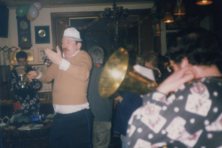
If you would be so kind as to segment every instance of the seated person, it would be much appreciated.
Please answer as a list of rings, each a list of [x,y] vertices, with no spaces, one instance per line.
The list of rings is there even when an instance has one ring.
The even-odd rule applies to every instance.
[[[10,83],[10,91],[12,95],[14,102],[14,111],[17,115],[18,112],[20,116],[21,115],[27,119],[24,120],[28,122],[31,120],[31,116],[37,114],[38,114],[40,105],[39,102],[39,97],[37,92],[41,89],[42,84],[39,80],[35,79],[31,79],[33,78],[28,75],[34,70],[29,64],[28,66],[27,60],[28,56],[26,52],[22,51],[19,51],[16,55],[16,59],[18,64],[13,67],[10,73],[9,79]]]

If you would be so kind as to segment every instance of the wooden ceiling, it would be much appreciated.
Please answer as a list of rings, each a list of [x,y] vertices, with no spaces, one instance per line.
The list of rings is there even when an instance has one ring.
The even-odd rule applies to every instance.
[[[57,7],[62,6],[79,5],[87,5],[96,4],[100,4],[113,3],[111,2],[116,1],[116,3],[141,3],[148,2],[152,2],[155,0],[0,0],[0,2],[4,3],[9,7],[14,7],[22,5],[31,4],[38,1],[45,7]]]
[[[158,19],[162,19],[164,16],[166,11],[171,10],[171,12],[173,11],[176,3],[176,0],[0,0],[0,4],[2,3],[7,5],[9,7],[15,7],[23,5],[32,4],[38,1],[42,4],[43,7],[62,7],[66,6],[85,5],[107,5],[112,5],[113,2],[116,2],[118,6],[118,4],[138,4],[147,5],[150,3],[154,4],[151,10],[155,15]],[[222,12],[221,14],[222,8],[222,0],[213,0],[213,4],[209,6],[199,6],[195,4],[196,0],[182,0],[185,6],[186,15],[183,19],[182,24],[186,24],[185,25],[189,24],[193,25],[197,20],[197,22],[206,16],[213,16],[214,18],[221,18],[222,16]],[[219,20],[215,19],[215,22]]]
[[[163,17],[164,13],[170,9],[171,9],[172,11],[175,6],[176,2],[176,0],[0,0],[0,3],[4,3],[9,7],[15,7],[23,5],[32,4],[38,1],[42,4],[43,7],[61,7],[75,5],[88,5],[111,4],[114,2],[118,4],[122,4],[129,3],[133,4],[144,3],[145,5],[149,3],[154,3],[155,5],[155,13],[161,17],[159,18]],[[186,16],[190,17],[204,15],[204,16],[214,12],[214,9],[222,9],[221,2],[218,2],[222,0],[214,0],[214,1],[213,5],[207,6],[197,6],[195,3],[196,0],[182,0],[185,5],[186,12]]]

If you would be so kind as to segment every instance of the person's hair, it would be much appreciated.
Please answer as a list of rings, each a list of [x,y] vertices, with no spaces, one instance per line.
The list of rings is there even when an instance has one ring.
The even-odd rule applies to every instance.
[[[213,65],[217,65],[219,68],[219,63],[221,63],[221,50],[215,34],[202,28],[194,28],[196,29],[191,28],[193,29],[188,29],[180,31],[177,36],[175,44],[170,47],[170,51],[167,55],[168,57],[177,63],[180,63],[183,58],[187,57],[190,63],[194,65],[206,65],[208,66]]]
[[[19,51],[16,55],[16,58],[17,60],[22,58],[27,59],[28,57],[27,53],[23,51]]]

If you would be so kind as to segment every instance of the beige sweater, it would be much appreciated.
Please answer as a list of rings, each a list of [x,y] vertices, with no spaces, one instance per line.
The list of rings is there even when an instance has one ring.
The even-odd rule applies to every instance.
[[[66,105],[77,105],[82,104],[87,102],[87,90],[89,78],[90,71],[92,67],[92,62],[90,57],[87,52],[86,52],[82,50],[76,55],[67,61],[71,62],[70,63],[70,67],[65,72],[64,70],[60,70],[58,65],[53,64],[49,67],[44,75],[43,74],[42,80],[45,82],[49,82],[53,80],[54,80],[53,89],[53,104]]]

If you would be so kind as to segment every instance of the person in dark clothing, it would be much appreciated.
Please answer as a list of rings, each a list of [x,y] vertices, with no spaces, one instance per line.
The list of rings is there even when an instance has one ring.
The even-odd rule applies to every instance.
[[[14,102],[14,110],[15,114],[18,114],[26,118],[26,122],[30,122],[33,115],[37,115],[39,112],[39,106],[40,108],[38,92],[41,88],[42,87],[42,83],[38,80],[37,79],[33,79],[29,74],[33,72],[34,70],[27,62],[27,57],[28,59],[27,53],[23,51],[19,51],[16,55],[16,59],[18,64],[14,66],[10,73],[9,79],[10,83],[10,92],[14,95],[12,95]],[[15,119],[17,120],[18,119],[19,121],[19,118]]]
[[[142,97],[141,99],[140,94],[132,92],[126,91],[122,91],[118,94],[122,97],[122,101],[121,102],[116,104],[115,117],[114,116],[113,127],[114,131],[119,132],[120,134],[125,136],[126,134],[127,127],[128,121],[131,115],[134,110],[142,105]]]
[[[102,98],[99,93],[99,82],[104,66],[104,49],[99,46],[93,46],[89,51],[89,53],[93,61],[93,66],[92,70],[90,74],[90,78],[88,90],[88,96],[90,107],[94,116],[93,129],[93,147],[96,148],[107,148],[109,147],[111,132],[111,122],[113,106],[113,100],[109,98]]]
[[[127,136],[127,147],[132,148],[139,147],[143,148],[152,147],[200,147],[220,147],[222,143],[219,137],[222,137],[222,103],[221,99],[222,93],[222,75],[219,68],[218,63],[221,63],[221,50],[215,37],[214,34],[204,29],[199,28],[182,31],[178,36],[178,40],[171,54],[169,55],[177,55],[177,59],[175,56],[171,56],[172,60],[177,63],[177,68],[174,68],[174,72],[157,87],[157,89],[147,94],[143,95],[143,105],[132,114],[128,123]]]

